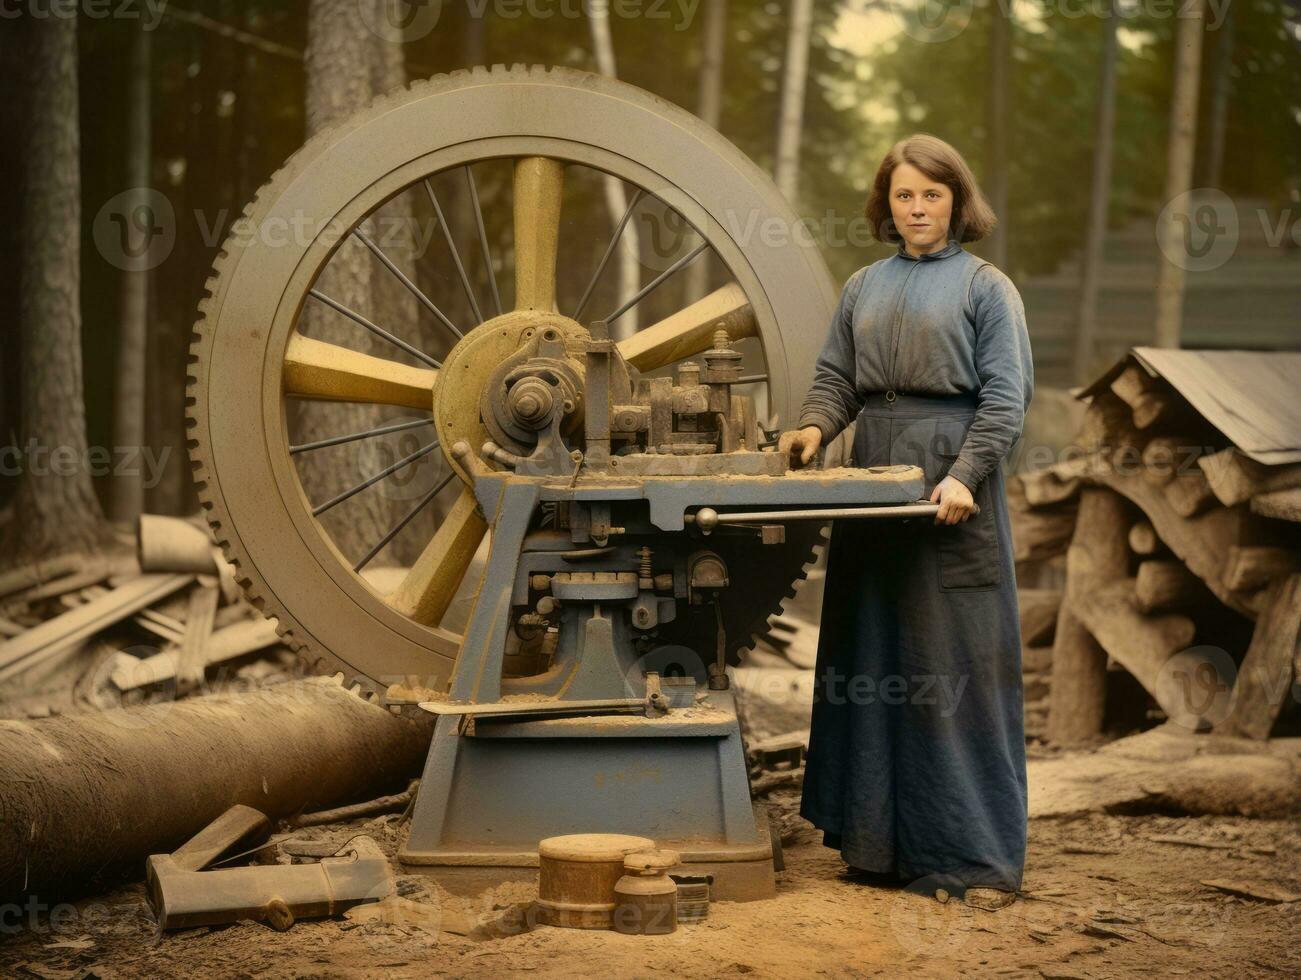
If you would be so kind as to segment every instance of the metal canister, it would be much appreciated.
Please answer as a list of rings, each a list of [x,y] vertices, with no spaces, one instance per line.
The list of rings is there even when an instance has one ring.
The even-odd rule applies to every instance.
[[[654,842],[648,838],[613,834],[575,834],[544,839],[539,845],[539,875],[538,922],[568,928],[610,929],[615,906],[615,886],[624,873],[624,859],[632,852],[654,850]]]
[[[707,917],[710,901],[710,888],[713,879],[712,875],[675,874],[670,876],[677,889],[677,921],[684,924],[697,923]]]
[[[619,933],[633,935],[666,935],[676,930],[678,885],[665,873],[679,863],[681,855],[666,848],[630,853],[624,860],[625,873],[615,885],[615,909],[613,915],[613,928]]]

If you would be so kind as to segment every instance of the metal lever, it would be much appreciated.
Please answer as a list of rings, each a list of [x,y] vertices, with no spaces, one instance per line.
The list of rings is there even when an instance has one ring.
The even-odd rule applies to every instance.
[[[695,514],[684,515],[684,522],[696,524],[704,534],[708,534],[716,527],[722,524],[730,524],[792,520],[816,520],[882,518],[904,518],[933,516],[938,512],[939,504],[923,501],[912,504],[851,508],[828,508],[797,510],[720,513],[709,507],[700,508]],[[981,508],[977,505],[973,513],[979,513]]]

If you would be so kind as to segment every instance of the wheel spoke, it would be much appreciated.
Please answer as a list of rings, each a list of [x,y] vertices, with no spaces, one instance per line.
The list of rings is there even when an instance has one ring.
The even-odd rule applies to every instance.
[[[435,369],[441,367],[441,363],[431,356],[402,340],[341,303],[333,299],[316,289],[310,289],[309,295],[385,341]]]
[[[439,441],[434,441],[372,476],[337,495],[324,503],[314,507],[312,512],[313,516],[319,516],[341,503],[427,455],[439,447]]]
[[[357,433],[334,437],[305,444],[290,447],[291,455],[340,445],[433,424],[435,420],[431,418],[384,426]]]
[[[354,230],[353,234],[385,267],[397,279],[411,292],[418,302],[458,338],[464,337],[462,333],[453,323],[381,249],[359,230]],[[334,308],[340,308],[329,301]],[[350,311],[344,314],[351,316]]]
[[[612,323],[626,313],[679,271],[689,265],[709,247],[708,242],[702,242],[698,246],[681,258],[653,280],[606,318],[606,323]]]
[[[484,318],[481,312],[447,222],[430,180],[426,178],[423,183],[435,212],[436,218],[441,228],[466,296],[476,320],[476,325],[483,322]]]
[[[396,524],[353,566],[354,572],[359,572],[390,542],[410,523],[421,510],[429,504],[456,474],[453,469],[441,480]]]
[[[343,347],[295,334],[290,339],[284,358],[283,381],[285,394],[294,397],[407,407],[431,411],[437,371],[410,366],[353,351]]]
[[[492,295],[497,316],[502,315],[503,310],[490,250],[476,183],[471,165],[467,164],[465,168],[466,178],[471,201],[475,212],[477,230],[483,259],[488,275]]]
[[[558,244],[564,169],[560,161],[543,157],[528,157],[517,161],[514,174],[514,229],[515,241],[516,309],[556,312],[556,260]]]
[[[609,243],[571,319],[581,322],[582,315],[598,282],[614,253],[623,233],[633,214],[636,207],[645,193],[644,189],[638,188],[612,235]]]
[[[640,370],[647,371],[702,353],[712,347],[714,330],[725,327],[733,339],[757,335],[757,325],[751,305],[739,285],[731,284],[716,291],[684,309],[620,342],[617,347],[624,358]]]
[[[438,625],[455,595],[488,528],[478,511],[473,491],[466,487],[402,583],[386,600],[389,606],[406,616],[426,625]]]

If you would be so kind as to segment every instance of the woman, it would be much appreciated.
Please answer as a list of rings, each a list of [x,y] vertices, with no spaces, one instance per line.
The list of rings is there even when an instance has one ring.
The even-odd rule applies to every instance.
[[[778,449],[803,466],[853,420],[856,465],[913,464],[924,471],[927,496],[940,507],[934,522],[844,521],[835,524],[829,551],[809,754],[801,811],[863,876],[900,881],[944,899],[963,894],[970,905],[992,909],[1009,905],[1020,887],[1026,840],[1026,795],[1019,619],[1001,462],[1018,439],[1032,392],[1031,356],[1022,300],[1006,274],[961,247],[988,234],[997,222],[963,158],[951,145],[920,133],[896,144],[883,159],[866,210],[876,238],[899,245],[897,253],[856,272],[845,286],[796,429],[782,434]]]

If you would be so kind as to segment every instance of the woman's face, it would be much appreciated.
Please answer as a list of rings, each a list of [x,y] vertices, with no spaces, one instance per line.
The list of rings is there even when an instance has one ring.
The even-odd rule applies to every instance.
[[[914,166],[905,162],[897,166],[891,175],[890,204],[895,225],[909,252],[918,255],[938,250],[947,243],[954,196],[947,185],[931,178]]]

